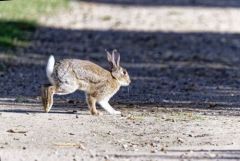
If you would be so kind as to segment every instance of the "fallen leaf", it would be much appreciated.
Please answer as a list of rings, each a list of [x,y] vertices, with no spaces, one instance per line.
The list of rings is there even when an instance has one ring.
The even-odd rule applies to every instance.
[[[74,147],[84,150],[86,149],[82,144],[78,143],[54,143],[55,146],[64,147]]]
[[[153,153],[157,153],[157,150],[154,149],[149,152]]]
[[[127,117],[127,119],[132,120],[136,119],[135,118],[133,115],[129,114]]]

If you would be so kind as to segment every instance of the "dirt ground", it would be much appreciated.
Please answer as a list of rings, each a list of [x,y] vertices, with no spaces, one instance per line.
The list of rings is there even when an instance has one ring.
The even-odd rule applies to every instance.
[[[79,103],[75,104],[60,101],[56,104],[62,108],[54,108],[50,114],[43,113],[40,104],[32,100],[28,100],[29,103],[16,103],[9,100],[1,101],[2,107],[0,119],[1,128],[0,149],[0,155],[2,160],[110,160],[208,160],[238,160],[240,153],[239,147],[240,143],[240,120],[239,116],[229,116],[222,110],[205,110],[153,107],[148,105],[131,107],[115,104],[115,106],[123,112],[122,116],[112,116],[105,113],[103,116],[91,116],[85,107]]]
[[[157,0],[156,2],[143,0],[134,1],[124,0],[94,0],[88,1],[80,0],[70,2],[70,8],[51,16],[41,17],[41,24],[32,38],[32,44],[27,48],[18,48],[10,54],[0,49],[0,60],[6,63],[8,69],[0,73],[0,160],[93,160],[228,160],[240,160],[240,104],[239,100],[240,80],[239,66],[240,62],[240,28],[239,11],[240,2],[232,0],[207,1],[181,1],[177,0],[167,1]],[[68,58],[88,59],[107,68],[105,49],[111,50],[117,48],[121,54],[122,65],[128,69],[133,83],[127,88],[123,88],[110,100],[113,106],[123,112],[123,116],[112,116],[105,113],[101,116],[91,116],[88,112],[83,93],[79,92],[66,96],[56,96],[54,106],[50,114],[43,113],[40,101],[40,86],[47,81],[45,74],[45,66],[48,56],[52,53],[57,59]]]

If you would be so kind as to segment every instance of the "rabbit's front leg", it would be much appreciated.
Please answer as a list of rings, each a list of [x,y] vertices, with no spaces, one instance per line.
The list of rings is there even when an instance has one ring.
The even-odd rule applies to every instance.
[[[96,105],[96,98],[92,97],[90,94],[86,94],[86,99],[88,106],[89,109],[92,115],[101,115],[101,114],[98,110],[97,112]]]
[[[101,106],[103,108],[108,112],[111,114],[115,115],[119,115],[122,113],[119,111],[117,111],[114,109],[112,107],[108,102],[108,100],[103,100],[98,102]]]

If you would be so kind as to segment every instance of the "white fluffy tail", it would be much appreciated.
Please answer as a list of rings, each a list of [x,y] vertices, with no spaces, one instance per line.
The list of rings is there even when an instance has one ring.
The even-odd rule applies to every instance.
[[[53,85],[54,85],[54,80],[52,76],[52,75],[54,68],[55,60],[53,55],[51,55],[48,60],[48,62],[46,68],[46,74],[50,83]]]

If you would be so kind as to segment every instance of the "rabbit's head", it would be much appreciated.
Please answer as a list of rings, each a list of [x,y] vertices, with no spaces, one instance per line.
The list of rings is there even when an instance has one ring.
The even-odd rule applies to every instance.
[[[113,77],[119,82],[121,86],[128,86],[131,82],[130,78],[128,74],[127,70],[120,66],[120,54],[116,51],[118,50],[113,50],[111,55],[108,51],[106,51],[107,53],[107,57],[109,64],[110,62],[111,69],[110,71]]]

